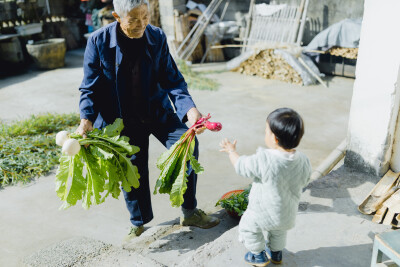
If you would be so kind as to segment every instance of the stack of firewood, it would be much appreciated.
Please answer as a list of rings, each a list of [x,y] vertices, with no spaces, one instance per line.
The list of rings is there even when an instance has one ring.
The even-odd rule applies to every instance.
[[[397,228],[400,227],[400,177],[399,179],[400,173],[395,173],[389,170],[385,175],[375,186],[367,197],[362,203],[359,207],[359,211],[364,214],[373,214],[372,222],[381,223],[386,225],[390,225]]]
[[[249,75],[258,76],[268,79],[273,79],[295,84],[302,85],[303,83],[302,79],[299,73],[296,71],[279,55],[274,54],[274,49],[266,49],[254,55],[246,60],[247,61],[242,62],[240,66],[232,70],[233,71]]]
[[[346,58],[353,59],[357,59],[358,52],[358,48],[352,48],[336,47],[332,47],[326,52],[328,53],[335,56],[340,56]]]

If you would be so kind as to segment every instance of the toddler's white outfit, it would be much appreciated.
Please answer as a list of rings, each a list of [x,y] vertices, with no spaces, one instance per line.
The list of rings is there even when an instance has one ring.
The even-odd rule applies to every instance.
[[[309,160],[306,155],[298,151],[292,153],[280,151],[281,150],[259,148],[256,154],[248,156],[240,156],[235,166],[237,174],[253,179],[252,187],[249,196],[249,203],[246,211],[242,216],[239,226],[239,239],[251,253],[259,254],[265,247],[265,240],[263,232],[266,233],[269,246],[272,251],[282,251],[286,244],[286,235],[287,231],[295,226],[295,220],[302,190],[308,183],[310,179],[312,169]]]

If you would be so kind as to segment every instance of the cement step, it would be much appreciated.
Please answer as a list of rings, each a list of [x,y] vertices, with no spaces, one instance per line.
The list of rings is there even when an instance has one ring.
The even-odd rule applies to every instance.
[[[205,252],[205,248],[214,243],[238,224],[238,221],[228,216],[224,210],[220,210],[212,214],[220,219],[220,224],[214,228],[208,229],[204,229],[180,226],[178,218],[172,221],[148,228],[140,237],[134,239],[130,242],[124,244],[120,247],[107,244],[101,241],[85,237],[78,237],[62,241],[40,250],[24,259],[22,265],[31,267],[52,266],[62,267],[101,266],[185,266],[185,262],[191,262],[191,266],[205,266],[201,263],[197,264],[198,256],[213,257],[225,250],[227,246],[220,249],[215,249],[215,246],[211,246],[213,251]]]

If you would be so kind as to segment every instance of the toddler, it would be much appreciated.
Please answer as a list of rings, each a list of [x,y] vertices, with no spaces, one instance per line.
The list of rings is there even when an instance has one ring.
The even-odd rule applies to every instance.
[[[228,153],[230,160],[238,174],[253,179],[252,186],[249,196],[249,204],[239,223],[239,239],[249,251],[245,256],[245,262],[257,266],[266,266],[269,262],[269,257],[274,264],[282,264],[282,251],[286,244],[286,235],[288,230],[294,227],[299,202],[302,190],[308,183],[311,175],[311,165],[305,154],[295,150],[299,144],[304,132],[304,126],[303,121],[299,114],[290,108],[280,108],[270,113],[267,119],[265,134],[265,142],[267,149],[259,148],[256,154],[248,156],[240,156],[236,151],[236,140],[232,143],[225,139],[220,143],[221,151]]]

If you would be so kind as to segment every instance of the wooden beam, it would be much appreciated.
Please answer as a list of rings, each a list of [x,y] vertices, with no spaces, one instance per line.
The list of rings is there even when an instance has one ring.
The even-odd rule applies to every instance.
[[[320,78],[318,74],[315,73],[304,61],[300,56],[298,59],[301,64],[310,72],[312,76],[316,78],[325,88],[329,88],[328,87],[324,81]]]
[[[400,174],[400,173],[394,173],[390,169],[374,187],[365,199],[359,206],[358,208],[361,213],[366,214],[371,214],[376,211],[376,206],[375,204],[380,200],[381,196],[382,196],[394,186],[395,186]]]

